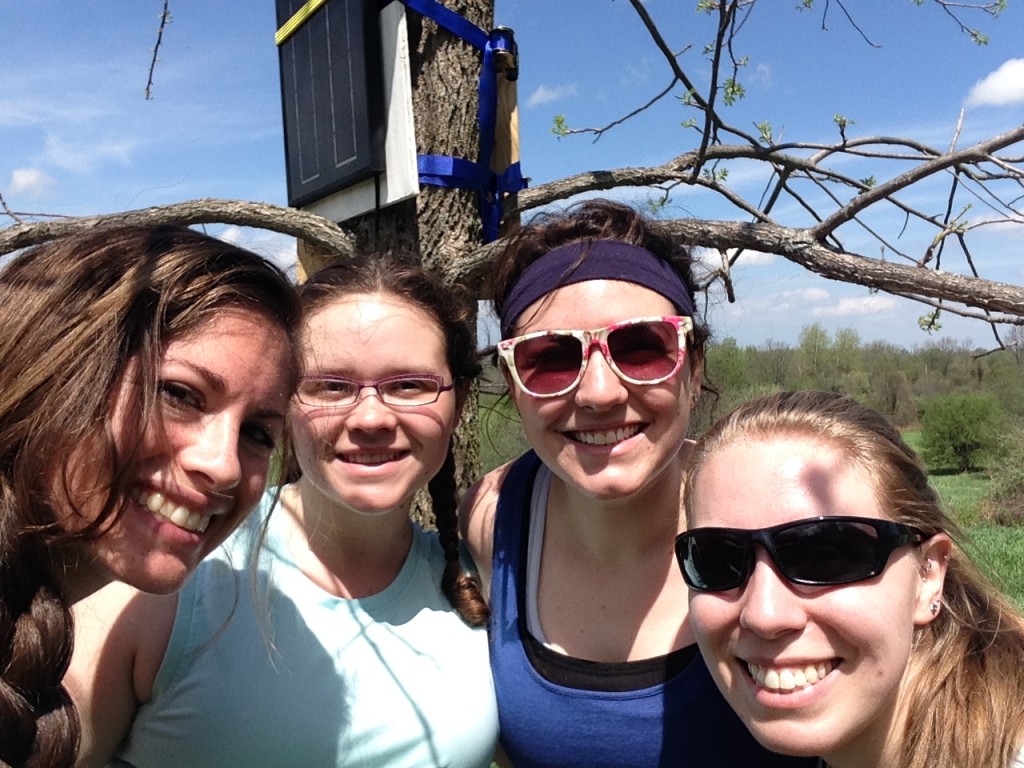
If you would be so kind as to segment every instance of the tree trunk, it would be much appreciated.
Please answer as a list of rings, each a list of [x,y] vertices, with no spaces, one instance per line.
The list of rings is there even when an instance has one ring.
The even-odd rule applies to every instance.
[[[478,87],[482,65],[481,51],[408,8],[406,12],[409,43],[417,153],[459,157],[477,161],[479,152]],[[471,253],[480,247],[482,229],[477,206],[477,192],[423,185],[417,197],[343,223],[356,237],[356,249],[397,250],[418,254],[423,264],[448,279],[461,272],[457,265],[467,261]],[[463,492],[479,473],[478,393],[475,386],[467,401],[455,437],[458,487]],[[487,32],[493,27],[493,0],[446,0],[446,6]],[[299,260],[307,271],[324,264],[323,254],[303,243]],[[413,517],[429,523],[427,496],[422,493]]]

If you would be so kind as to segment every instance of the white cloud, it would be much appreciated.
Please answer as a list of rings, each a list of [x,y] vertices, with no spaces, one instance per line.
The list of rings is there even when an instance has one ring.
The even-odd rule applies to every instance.
[[[752,71],[752,82],[769,88],[773,83],[773,69],[769,64],[761,63],[754,67]]]
[[[541,83],[536,89],[527,99],[526,104],[529,108],[561,100],[567,97],[576,95],[577,90],[575,84],[564,85],[551,87]]]
[[[1020,103],[1024,103],[1024,58],[1008,60],[993,72],[975,84],[968,94],[966,102],[969,105],[990,105],[999,106]]]
[[[768,253],[754,250],[746,249],[741,254],[736,263],[739,266],[766,265],[770,265],[776,262],[778,258],[777,254]],[[731,259],[736,252],[735,249],[731,249],[728,254]]]
[[[835,317],[866,316],[887,313],[893,311],[897,308],[897,301],[893,296],[875,295],[859,297],[849,297],[840,299],[838,303],[831,306],[814,308],[811,313],[817,317]]]
[[[620,85],[627,87],[633,87],[645,84],[650,81],[650,62],[647,57],[643,57],[639,65],[631,63],[627,63],[620,79]]]
[[[85,139],[71,143],[57,136],[51,135],[46,137],[45,156],[48,162],[56,167],[78,173],[88,173],[96,169],[101,164],[112,161],[124,166],[130,165],[133,152],[139,146],[139,142],[124,138],[114,141],[92,140]]]
[[[820,302],[828,300],[831,296],[830,292],[824,288],[812,287],[799,289],[782,292],[784,297],[802,302]]]
[[[54,179],[38,169],[32,168],[17,168],[12,171],[9,188],[12,195],[23,195],[30,198],[38,198],[43,196],[57,183]]]
[[[286,271],[293,274],[297,262],[295,238],[281,233],[257,228],[240,227],[235,225],[227,225],[219,232],[211,231],[210,233],[222,240],[257,253]]]
[[[9,127],[20,127],[36,125],[77,124],[106,117],[107,113],[103,110],[86,103],[50,97],[36,93],[0,98],[0,126]]]

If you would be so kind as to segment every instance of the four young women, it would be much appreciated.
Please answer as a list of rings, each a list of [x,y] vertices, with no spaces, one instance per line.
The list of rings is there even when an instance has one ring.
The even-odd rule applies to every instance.
[[[500,718],[502,746],[513,766],[799,765],[820,754],[834,768],[943,765],[1007,768],[1024,740],[1024,621],[963,555],[917,460],[885,419],[843,397],[785,392],[742,407],[693,447],[686,439],[689,413],[700,392],[704,329],[695,317],[689,254],[656,226],[626,206],[593,200],[533,223],[515,235],[493,273],[494,300],[502,325],[497,355],[532,451],[482,478],[466,498],[464,530],[491,602],[490,653],[499,706],[487,671],[486,608],[459,560],[451,434],[477,368],[462,304],[425,273],[395,260],[375,258],[326,269],[303,286],[302,377],[290,406],[299,477],[282,489],[175,595],[198,562],[229,534],[262,493],[295,372],[289,339],[296,312],[289,285],[259,258],[181,228],[131,229],[68,240],[23,255],[2,272],[2,612],[1,759],[12,765],[71,765],[79,722],[62,683],[71,649],[70,605],[82,639],[67,682],[86,723],[83,764],[157,765],[489,765]],[[439,533],[428,534],[408,521],[415,495],[428,486]],[[681,532],[680,498],[690,520],[676,547],[690,601],[665,543]]]

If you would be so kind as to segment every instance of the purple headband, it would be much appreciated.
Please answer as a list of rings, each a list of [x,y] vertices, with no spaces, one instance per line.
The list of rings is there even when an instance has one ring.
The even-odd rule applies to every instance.
[[[501,318],[502,336],[510,335],[515,322],[526,308],[545,295],[559,287],[596,279],[618,280],[633,283],[652,290],[668,299],[682,315],[693,316],[694,312],[691,295],[676,272],[665,262],[646,249],[620,241],[610,240],[591,240],[574,242],[554,249],[544,254],[526,268],[515,283],[506,300]]]

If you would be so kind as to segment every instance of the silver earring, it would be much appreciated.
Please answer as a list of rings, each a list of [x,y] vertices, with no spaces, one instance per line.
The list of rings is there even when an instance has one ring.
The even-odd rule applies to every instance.
[[[929,557],[925,562],[920,568],[921,573],[922,577],[926,576],[931,573],[933,566],[933,562]]]
[[[932,617],[936,616],[939,612],[940,608],[940,601],[936,599],[931,603],[930,610]]]

